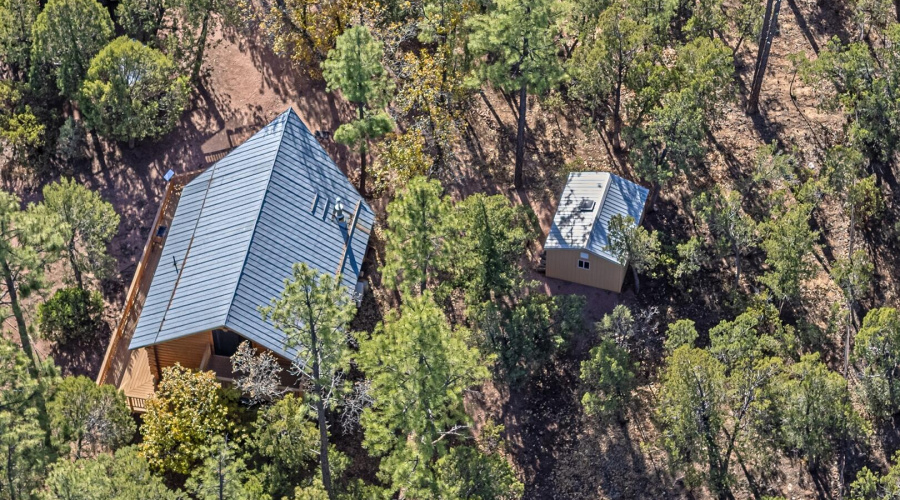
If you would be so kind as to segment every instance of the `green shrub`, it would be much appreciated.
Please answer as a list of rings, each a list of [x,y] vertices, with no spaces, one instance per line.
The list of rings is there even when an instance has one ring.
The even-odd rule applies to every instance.
[[[57,291],[52,298],[38,306],[38,317],[42,336],[49,340],[60,343],[67,343],[71,341],[83,341],[88,339],[98,331],[102,324],[103,301],[101,295],[97,292],[91,292],[77,288],[64,288]]]

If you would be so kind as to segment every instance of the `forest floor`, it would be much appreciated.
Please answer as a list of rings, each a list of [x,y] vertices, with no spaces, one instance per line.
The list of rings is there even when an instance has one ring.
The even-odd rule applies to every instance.
[[[206,74],[191,109],[172,133],[156,142],[130,148],[89,138],[93,158],[68,173],[112,202],[123,220],[110,249],[118,264],[117,274],[103,283],[109,323],[114,326],[165,187],[164,174],[170,169],[180,173],[207,166],[292,105],[312,130],[334,130],[352,111],[326,90],[324,83],[302,74],[255,39],[231,32],[218,34],[206,60]],[[652,382],[644,385],[626,423],[588,420],[580,409],[579,366],[597,340],[591,330],[574,339],[569,350],[550,370],[516,389],[488,384],[466,404],[479,425],[490,417],[505,425],[511,457],[525,482],[527,499],[584,498],[707,498],[708,492],[688,489],[667,470],[650,409],[657,389]],[[755,43],[744,43],[736,55],[738,95],[710,138],[709,177],[675,181],[662,193],[656,210],[647,214],[646,225],[661,232],[666,243],[681,242],[696,231],[686,208],[696,188],[716,184],[735,185],[752,170],[758,146],[774,141],[795,152],[803,164],[817,165],[825,145],[831,144],[843,125],[840,115],[820,112],[816,94],[796,79],[789,55],[801,53],[813,58],[832,35],[848,39],[847,19],[838,2],[788,0],[781,10],[781,32],[775,40],[758,115],[749,118],[742,109],[755,58]],[[526,168],[527,189],[511,190],[516,116],[514,106],[500,94],[489,90],[475,95],[466,115],[454,171],[441,174],[455,197],[482,191],[504,194],[516,202],[532,206],[546,235],[565,176],[570,169],[607,170],[635,180],[625,158],[613,156],[602,135],[584,130],[562,110],[544,108],[535,99],[528,118],[529,134]],[[579,293],[587,296],[587,320],[592,324],[620,302],[636,308],[658,307],[660,324],[682,318],[694,319],[700,332],[732,316],[733,276],[729,262],[721,261],[686,293],[669,287],[665,279],[648,279],[636,297],[629,282],[621,295],[550,279],[530,270],[540,249],[536,247],[524,265],[529,277],[541,281],[549,294]],[[819,276],[809,285],[800,314],[821,329],[828,330],[831,307],[841,296],[828,277],[828,263],[846,252],[846,224],[836,207],[825,205],[816,212],[815,222],[822,232]],[[838,481],[835,469],[811,476],[799,461],[785,461],[778,471],[764,471],[772,477],[767,492],[793,498],[837,497]],[[89,348],[61,350],[39,340],[38,352],[54,357],[66,373],[95,375],[107,341],[102,337]],[[886,249],[876,256],[878,283],[873,303],[891,302],[897,297],[894,257]],[[885,443],[898,443],[897,435],[875,435],[867,460],[847,467],[884,466]],[[358,160],[344,148],[328,141],[323,144],[339,166],[355,179]],[[20,179],[11,187],[26,200],[38,199],[40,182]],[[822,346],[834,368],[840,340],[833,331]],[[643,365],[643,376],[651,382],[657,366]],[[889,211],[896,208],[893,186],[887,186]],[[372,202],[383,221],[385,198]],[[749,256],[749,267],[759,269],[762,255]],[[738,482],[738,497],[750,496],[746,484]],[[751,292],[754,285],[746,280],[740,287]]]

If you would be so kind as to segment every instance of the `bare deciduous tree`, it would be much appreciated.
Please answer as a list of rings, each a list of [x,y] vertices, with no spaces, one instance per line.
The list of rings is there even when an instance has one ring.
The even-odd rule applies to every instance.
[[[251,405],[262,404],[271,402],[284,394],[286,390],[281,384],[280,376],[283,370],[274,355],[266,351],[260,353],[246,341],[240,344],[236,352],[231,358],[232,370],[236,374],[240,373],[244,375],[235,378],[235,387],[247,396]]]

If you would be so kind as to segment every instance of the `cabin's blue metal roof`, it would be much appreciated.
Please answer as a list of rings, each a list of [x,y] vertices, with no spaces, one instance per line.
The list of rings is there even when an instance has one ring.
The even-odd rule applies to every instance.
[[[609,244],[608,226],[612,217],[616,215],[631,216],[639,225],[649,193],[648,189],[610,173],[604,172],[573,172],[569,176],[558,206],[551,229],[545,244],[545,249],[583,249],[619,264],[617,259],[604,248]],[[588,209],[581,204],[587,201],[595,203]]]
[[[295,113],[289,109],[221,160],[199,175],[184,187],[155,273],[130,345],[132,349],[151,345],[217,328],[227,328],[286,357],[283,335],[261,317],[257,307],[266,305],[282,291],[294,263],[305,262],[311,267],[330,274],[341,274],[343,283],[350,291],[354,290],[374,222],[374,213]],[[348,224],[359,205],[355,228],[342,229],[331,217],[337,197],[342,200]]]

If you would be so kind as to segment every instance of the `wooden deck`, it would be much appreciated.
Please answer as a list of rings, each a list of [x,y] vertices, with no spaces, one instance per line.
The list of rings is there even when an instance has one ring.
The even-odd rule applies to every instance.
[[[158,236],[159,227],[170,227],[184,185],[200,172],[178,174],[170,180],[158,211],[126,297],[125,305],[118,324],[111,338],[97,378],[97,384],[111,384],[123,391],[132,410],[136,412],[144,412],[146,401],[154,394],[155,382],[150,367],[146,349],[129,350],[129,345],[161,254],[166,235]]]

